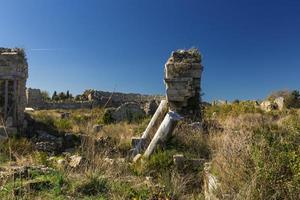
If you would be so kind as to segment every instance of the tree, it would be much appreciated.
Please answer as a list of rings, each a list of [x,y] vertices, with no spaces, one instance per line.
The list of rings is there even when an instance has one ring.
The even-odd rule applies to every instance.
[[[49,92],[44,90],[45,91],[41,91],[42,98],[45,102],[46,101],[50,100],[50,97]]]
[[[66,99],[69,99],[70,97],[69,89],[68,91],[67,89],[66,95]]]
[[[55,90],[52,96],[52,100],[54,101],[58,101],[59,99],[59,98],[56,91]]]
[[[66,94],[63,92],[61,92],[58,94],[59,100],[63,100],[62,101],[66,99]]]
[[[298,90],[293,90],[285,99],[285,103],[288,109],[289,108],[299,108],[300,106],[300,95]]]

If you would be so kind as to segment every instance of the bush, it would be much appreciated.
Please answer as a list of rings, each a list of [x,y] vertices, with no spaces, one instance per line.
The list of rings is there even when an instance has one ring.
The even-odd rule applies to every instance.
[[[243,101],[239,102],[236,102],[232,104],[215,105],[206,107],[204,111],[204,114],[207,119],[213,117],[213,116],[217,116],[224,119],[225,118],[229,116],[235,116],[235,117],[242,114],[253,113],[262,113],[262,111],[257,105],[256,107],[256,103],[252,101]]]
[[[114,122],[114,119],[112,117],[112,110],[110,109],[106,109],[102,117],[101,123],[102,122],[104,124],[110,124]]]
[[[81,185],[80,186],[77,191],[85,195],[92,196],[98,195],[102,195],[106,196],[109,191],[109,187],[108,182],[105,178],[101,178],[101,177],[94,175],[90,175],[92,176],[88,177],[88,180]]]
[[[300,136],[300,132],[289,129],[274,127],[268,127],[270,128],[256,130],[254,135],[253,156],[257,176],[256,179],[257,182],[254,194],[256,193],[257,197],[262,196],[266,199],[297,199],[300,194],[300,150],[299,146]]]
[[[70,120],[66,119],[59,119],[55,120],[54,124],[57,129],[57,130],[62,131],[67,131],[71,129],[72,128],[72,124]]]

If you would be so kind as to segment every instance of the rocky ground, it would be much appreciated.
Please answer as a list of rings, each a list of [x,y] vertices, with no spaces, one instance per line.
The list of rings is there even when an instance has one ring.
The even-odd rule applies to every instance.
[[[203,199],[208,196],[221,199],[300,199],[300,153],[299,149],[300,133],[300,110],[292,108],[284,108],[280,110],[263,111],[255,102],[247,101],[209,106],[204,109],[204,120],[200,122],[180,122],[167,143],[163,144],[149,159],[145,159],[141,162],[133,163],[127,155],[132,147],[131,142],[132,137],[140,136],[145,129],[150,120],[151,116],[137,111],[138,115],[131,114],[127,115],[117,109],[52,110],[28,111],[27,116],[28,124],[27,137],[13,137],[1,140],[0,153],[0,193],[1,199]],[[136,114],[136,106],[130,105],[126,108],[132,108]],[[214,188],[207,186],[213,182]]]

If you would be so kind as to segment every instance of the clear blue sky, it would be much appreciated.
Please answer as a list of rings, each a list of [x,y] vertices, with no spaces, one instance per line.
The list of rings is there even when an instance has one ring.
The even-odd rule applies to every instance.
[[[194,47],[199,48],[203,55],[203,64],[205,68],[202,84],[205,100],[220,99],[261,99],[275,89],[300,89],[300,1],[294,0],[162,0],[0,0],[0,46],[9,47],[22,47],[26,49],[30,68],[28,87],[39,88],[53,92],[53,90],[64,91],[69,90],[73,93],[77,94],[88,88],[113,91],[134,92],[153,94],[164,93],[163,74],[163,67],[172,50]]]

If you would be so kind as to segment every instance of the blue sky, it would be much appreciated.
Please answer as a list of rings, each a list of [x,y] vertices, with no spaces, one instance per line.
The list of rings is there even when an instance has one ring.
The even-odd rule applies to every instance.
[[[203,75],[202,85],[205,100],[220,99],[262,99],[272,91],[282,89],[300,89],[300,1],[294,0],[152,0],[0,0],[0,46],[9,47],[22,47],[26,50],[30,67],[29,74],[28,86],[53,92],[53,90],[64,91],[69,90],[75,94],[81,93],[84,89],[92,88],[100,90],[147,93],[151,94],[164,93],[163,74],[163,67],[171,52],[176,49],[198,47],[203,55],[203,64],[205,68]]]

